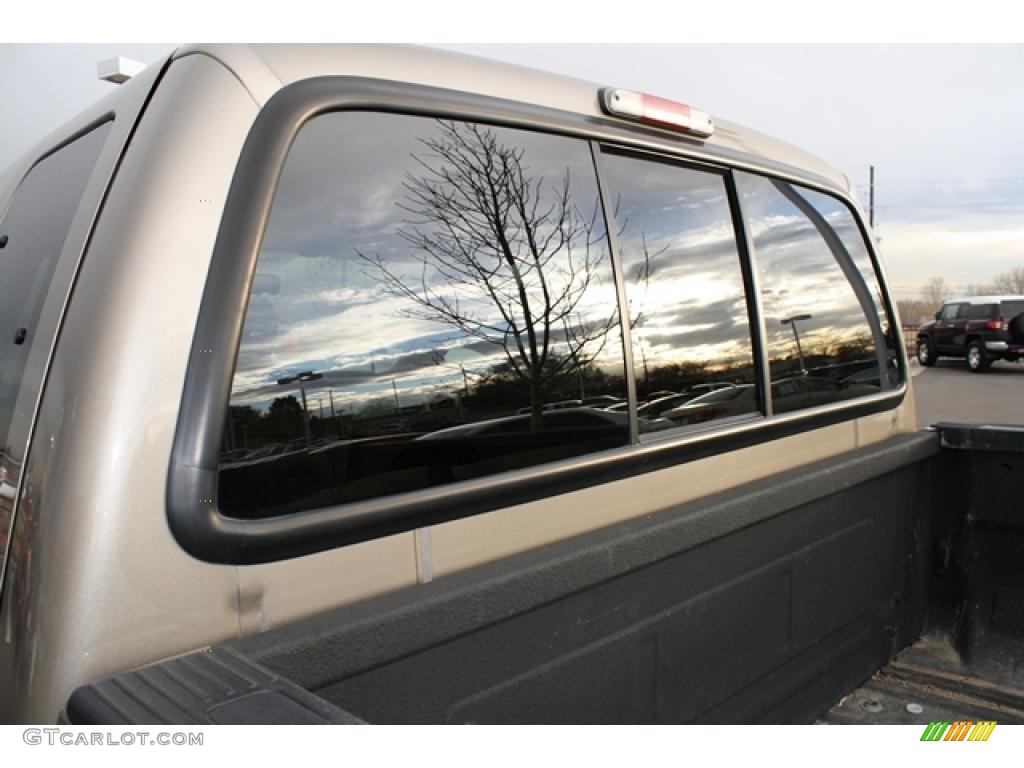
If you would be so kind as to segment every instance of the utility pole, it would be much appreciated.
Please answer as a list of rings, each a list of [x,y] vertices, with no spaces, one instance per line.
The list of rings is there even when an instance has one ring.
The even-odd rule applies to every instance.
[[[869,165],[869,223],[872,228],[874,227],[874,165]]]

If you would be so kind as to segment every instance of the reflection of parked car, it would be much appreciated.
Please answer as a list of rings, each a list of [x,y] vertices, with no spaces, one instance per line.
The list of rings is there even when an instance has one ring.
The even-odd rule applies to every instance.
[[[664,390],[660,390],[654,392],[647,396],[645,402],[649,402],[666,397],[668,397],[683,394],[680,392]]]
[[[876,388],[881,386],[879,370],[878,366],[875,365],[859,371],[843,379],[841,383],[846,386],[855,385],[870,385]]]
[[[248,453],[244,458],[247,460],[260,459],[283,452],[286,449],[284,445],[277,443],[269,443]]]
[[[600,396],[589,397],[582,400],[582,405],[589,407],[601,408],[605,408],[625,402],[622,398],[609,395],[598,395]]]
[[[583,400],[566,400],[542,404],[542,411],[546,411],[561,410],[573,408],[578,408],[584,405]],[[531,413],[531,407],[527,406],[518,409],[517,414],[527,414]]]
[[[939,357],[965,358],[971,372],[984,372],[997,360],[1018,361],[1024,354],[1024,295],[1003,295],[999,296],[977,296],[947,301],[935,315],[935,320],[920,326],[917,336],[917,359],[923,366],[933,366]]]
[[[664,413],[663,417],[680,425],[700,423],[720,418],[752,412],[756,410],[755,389],[752,385],[741,385],[725,388],[721,388],[692,399],[687,403]]]
[[[706,383],[693,385],[686,390],[684,394],[689,395],[692,399],[710,392],[734,386],[733,384],[724,382],[717,382],[713,383]]]
[[[628,428],[629,416],[626,412],[584,407],[578,407],[547,412],[543,416],[543,430],[591,429],[605,427]],[[517,415],[456,426],[429,433],[416,439],[423,440],[463,438],[473,436],[524,433],[530,432],[531,415]],[[639,431],[648,432],[671,428],[672,423],[664,419],[639,417]]]
[[[565,429],[615,426],[624,428],[628,427],[628,414],[593,408],[577,407],[569,409],[565,408],[545,413],[542,421],[544,429]],[[530,431],[531,416],[527,414],[486,420],[455,426],[423,435],[417,440],[451,439],[482,435],[506,434]]]
[[[815,376],[795,376],[795,377],[779,380],[772,383],[772,399],[775,412],[780,413],[818,406],[849,398],[876,393],[878,388],[869,384],[856,382],[849,384]]]
[[[638,415],[642,417],[650,418],[656,418],[664,414],[665,412],[689,402],[698,396],[695,394],[674,394],[649,401],[638,408]]]
[[[812,376],[797,376],[779,380],[772,383],[772,400],[774,411],[780,413],[814,407],[849,398],[875,393],[878,388],[867,383],[853,382],[849,384]],[[721,418],[752,412],[756,410],[754,385],[741,385],[715,391],[694,399],[682,406],[665,412],[663,416],[679,425],[699,423]]]

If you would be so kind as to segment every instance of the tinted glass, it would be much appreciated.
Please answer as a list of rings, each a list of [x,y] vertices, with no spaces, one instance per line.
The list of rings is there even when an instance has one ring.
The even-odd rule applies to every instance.
[[[941,321],[948,322],[956,319],[960,306],[957,304],[950,304],[943,307],[939,318]]]
[[[956,319],[959,320],[964,320],[968,318],[970,305],[968,304],[960,304],[957,312]]]
[[[837,258],[841,260],[844,251],[856,269],[856,275],[850,275],[851,283],[855,283],[858,275],[861,279],[875,309],[874,313],[883,340],[887,367],[887,381],[881,381],[882,385],[898,386],[905,377],[900,362],[898,335],[885,308],[885,301],[877,271],[873,263],[862,233],[850,209],[838,200],[826,194],[800,187],[794,187],[814,208],[824,219],[828,226],[840,239],[842,250]]]
[[[750,330],[743,277],[724,177],[717,173],[610,153],[603,154],[602,167],[613,197],[629,307],[635,372],[639,400],[651,402],[678,395],[682,399],[671,409],[641,409],[640,431],[655,431],[757,412],[758,406],[752,385],[755,379]],[[720,397],[711,401],[692,402],[713,383],[750,389],[745,397]]]
[[[1024,312],[1024,300],[1019,301],[1003,301],[1000,305],[1000,311],[1003,318],[1012,318]]]
[[[981,319],[996,319],[999,315],[999,307],[995,304],[981,304],[977,305],[970,305],[968,313],[968,319],[976,320]]]
[[[780,181],[741,173],[736,175],[744,212],[749,222],[761,282],[771,374],[774,412],[782,413],[877,392],[892,385],[890,349],[878,304],[878,286],[865,279],[866,262],[859,268],[843,238],[839,236],[832,223],[842,220],[835,208],[822,202],[823,196]]]
[[[110,129],[109,121],[46,157],[32,168],[15,191],[0,226],[0,237],[6,237],[6,244],[0,251],[0,442],[0,481],[6,488],[0,499],[0,559],[4,552],[13,506],[10,491],[18,485],[33,410],[42,384],[42,367],[34,365],[26,371],[30,356],[38,343],[48,351],[55,332],[55,319],[45,327],[39,326],[44,306],[51,290],[65,294],[69,287],[70,270],[64,280],[53,280],[62,251],[82,195]]]
[[[29,352],[36,338],[37,324],[58,260],[83,191],[110,127],[108,122],[45,158],[33,168],[18,187],[0,226],[0,236],[7,236],[7,244],[0,252],[0,436],[6,435]]]
[[[265,235],[246,318],[225,431],[220,479],[220,507],[226,514],[247,517],[274,515],[433,486],[619,446],[628,442],[627,414],[602,410],[625,399],[624,360],[614,280],[589,146],[585,142],[523,131],[397,115],[339,113],[317,117],[301,129],[286,161]]]

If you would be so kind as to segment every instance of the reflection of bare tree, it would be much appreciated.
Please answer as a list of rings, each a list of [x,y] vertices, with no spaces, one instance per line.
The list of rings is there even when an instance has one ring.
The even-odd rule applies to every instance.
[[[398,233],[412,248],[419,274],[415,278],[397,273],[382,257],[359,254],[369,265],[369,271],[393,294],[407,299],[413,306],[405,310],[405,315],[450,325],[469,336],[498,345],[515,377],[529,386],[533,429],[541,428],[544,394],[559,380],[594,361],[619,318],[615,306],[602,318],[586,320],[583,299],[595,278],[606,251],[598,246],[603,237],[596,200],[591,214],[582,213],[571,197],[568,168],[559,183],[546,190],[543,177],[531,177],[522,149],[503,145],[494,130],[477,125],[440,122],[439,138],[420,140],[429,152],[428,158],[416,158],[422,168],[421,175],[408,174],[404,184],[406,198],[401,207],[412,216]]]

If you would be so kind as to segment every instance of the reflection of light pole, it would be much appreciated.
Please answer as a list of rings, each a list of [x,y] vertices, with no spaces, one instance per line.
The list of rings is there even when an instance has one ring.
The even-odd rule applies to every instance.
[[[793,331],[798,353],[800,364],[800,370],[803,375],[807,374],[804,357],[800,343],[800,339],[797,327],[797,322],[813,318],[810,314],[800,314],[780,320],[783,325],[790,325]]]
[[[309,416],[307,406],[306,394],[304,386],[305,382],[317,380],[322,378],[322,374],[307,371],[298,374],[292,377],[286,377],[278,380],[278,385],[286,385],[298,382],[301,392],[303,413],[302,418],[303,423],[306,448],[310,448]]]
[[[579,362],[579,355],[578,357],[579,348],[573,348],[570,338],[567,322],[563,317],[563,326],[566,344],[574,366],[578,373],[580,396],[581,401],[585,400],[584,380],[582,367]]]

